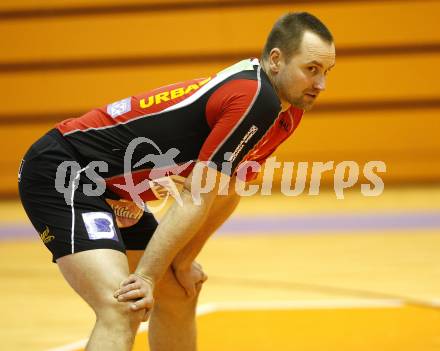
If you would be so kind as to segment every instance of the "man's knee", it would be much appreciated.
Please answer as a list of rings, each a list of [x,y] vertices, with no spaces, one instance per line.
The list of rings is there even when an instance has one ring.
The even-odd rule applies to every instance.
[[[174,313],[178,314],[185,310],[190,311],[195,311],[199,295],[203,284],[196,284],[196,292],[194,296],[188,296],[184,289],[177,281],[171,271],[169,271],[159,285],[155,297],[155,306],[156,310],[166,310],[170,313]]]
[[[126,327],[135,328],[141,323],[145,314],[145,310],[137,311],[132,311],[130,308],[131,302],[120,302],[111,295],[107,297],[100,299],[99,303],[93,308],[97,318],[100,322],[104,323],[108,323],[114,326],[116,322],[116,324],[122,327]]]
[[[196,294],[193,296],[188,296],[183,288],[179,286],[180,287],[170,287],[169,289],[163,290],[158,291],[157,296],[155,299],[155,304],[159,304],[170,303],[176,304],[184,306],[191,306],[197,304],[198,297],[201,291],[201,286],[196,288]]]

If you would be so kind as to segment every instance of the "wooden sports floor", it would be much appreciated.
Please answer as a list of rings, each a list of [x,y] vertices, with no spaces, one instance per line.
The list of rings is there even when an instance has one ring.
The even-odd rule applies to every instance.
[[[345,200],[337,200],[333,192],[325,192],[318,196],[287,197],[278,195],[244,198],[236,214],[207,245],[199,260],[210,277],[201,295],[198,322],[200,351],[248,350],[355,351],[371,350],[428,351],[440,350],[440,185],[414,188],[386,188],[384,194],[375,198],[362,197],[357,190],[347,194]],[[1,350],[80,350],[92,326],[94,318],[86,305],[70,289],[61,277],[56,265],[51,263],[49,254],[32,231],[17,202],[5,202],[0,205],[0,285],[0,330]],[[136,341],[135,351],[147,350],[144,324]]]

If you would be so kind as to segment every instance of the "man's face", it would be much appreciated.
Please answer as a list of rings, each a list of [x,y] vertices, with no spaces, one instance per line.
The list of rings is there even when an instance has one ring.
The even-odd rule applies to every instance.
[[[335,64],[335,48],[333,43],[329,44],[324,41],[315,34],[311,32],[305,32],[300,47],[299,52],[292,56],[287,63],[281,52],[277,60],[277,55],[271,55],[271,67],[277,67],[272,79],[283,105],[288,103],[304,110],[310,110],[319,94],[326,88],[326,76],[329,71]],[[273,60],[275,60],[276,66]]]

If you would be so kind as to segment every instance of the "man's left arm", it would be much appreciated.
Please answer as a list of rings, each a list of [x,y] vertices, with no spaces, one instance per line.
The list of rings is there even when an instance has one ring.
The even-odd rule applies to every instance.
[[[235,193],[235,182],[231,179],[228,195],[217,195],[217,196],[202,226],[197,233],[176,256],[173,261],[172,266],[175,276],[186,292],[188,296],[193,296],[196,292],[196,285],[198,282],[191,276],[192,265],[194,261],[211,235],[229,218],[239,203],[240,196]]]

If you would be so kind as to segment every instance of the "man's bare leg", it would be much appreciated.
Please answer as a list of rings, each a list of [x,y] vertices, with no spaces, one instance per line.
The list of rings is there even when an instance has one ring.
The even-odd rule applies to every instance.
[[[120,303],[113,296],[121,281],[129,275],[127,258],[122,252],[108,249],[101,249],[81,252],[63,257],[57,260],[58,265],[65,278],[72,287],[92,308],[96,315],[96,322],[86,348],[89,351],[101,350],[112,351],[126,351],[131,350],[137,330],[145,311],[134,312],[129,309],[130,303]]]
[[[176,350],[187,351],[192,351],[196,350],[196,308],[201,285],[197,285],[198,289],[196,296],[191,298],[187,296],[183,288],[177,281],[170,268],[166,273],[155,289],[155,304],[150,316],[149,333],[149,337],[150,347],[152,351],[172,351]],[[212,210],[212,217],[204,228],[202,233],[207,236],[202,239],[203,243],[231,214],[239,203],[240,197],[235,194],[235,178],[230,182],[229,194],[232,196],[220,196],[213,205]],[[144,252],[141,250],[126,251],[130,268],[130,272],[134,272]],[[185,257],[188,251],[185,247],[181,253]],[[187,246],[191,246],[191,241]]]
[[[149,345],[151,351],[196,351],[196,312],[197,300],[200,290],[195,297],[189,298],[174,276],[172,271],[169,268],[165,275],[156,287],[155,296],[155,303],[149,319]],[[127,251],[130,267],[130,271],[134,271],[143,251]]]

